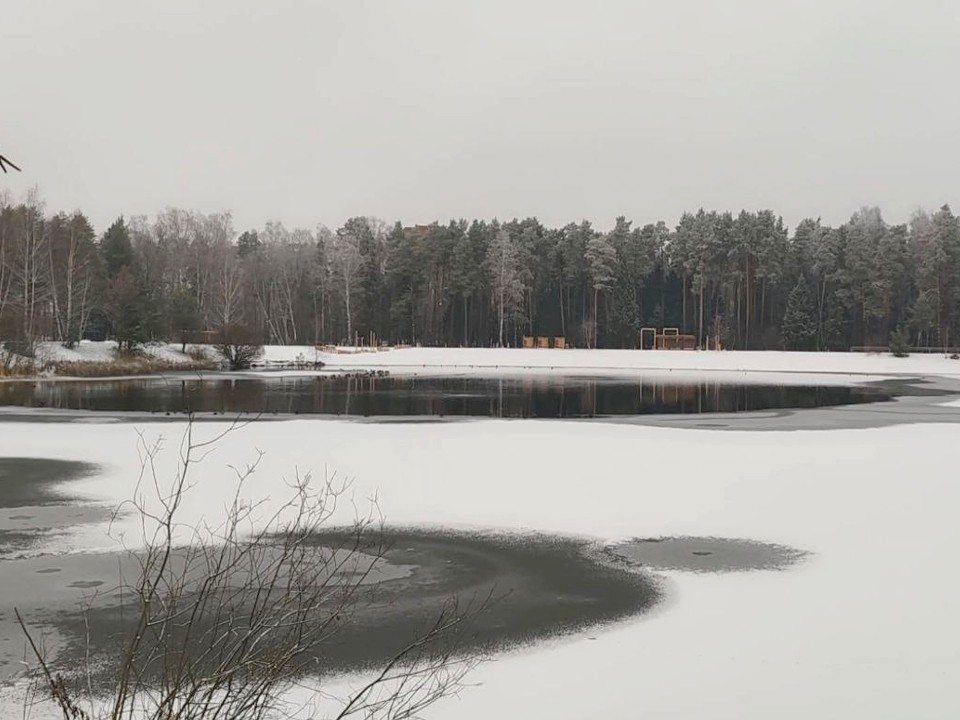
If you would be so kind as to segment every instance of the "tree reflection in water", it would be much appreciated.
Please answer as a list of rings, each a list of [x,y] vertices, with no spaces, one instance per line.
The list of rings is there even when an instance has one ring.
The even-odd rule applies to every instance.
[[[711,380],[668,382],[647,378],[625,379],[528,376],[491,378],[469,377],[320,375],[316,376],[239,378],[217,377],[202,379],[192,376],[106,381],[12,383],[0,386],[0,405],[116,412],[318,414],[362,416],[485,416],[511,418],[565,418],[677,413],[724,413],[786,408],[808,408],[885,400],[887,396],[870,388],[805,385],[765,385],[724,383]]]

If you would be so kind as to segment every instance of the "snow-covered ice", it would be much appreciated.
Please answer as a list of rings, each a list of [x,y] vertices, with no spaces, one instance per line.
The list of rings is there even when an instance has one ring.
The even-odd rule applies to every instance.
[[[486,420],[438,425],[295,421],[252,424],[226,437],[197,469],[197,484],[186,510],[192,519],[221,512],[232,474],[226,465],[252,459],[256,447],[267,452],[250,494],[278,499],[284,492],[283,478],[296,471],[335,472],[354,478],[358,500],[376,494],[389,522],[519,531],[541,531],[613,540],[635,536],[694,535],[746,538],[793,546],[813,553],[804,563],[788,571],[714,575],[664,573],[667,600],[651,614],[601,631],[594,630],[505,655],[479,669],[471,679],[481,684],[431,710],[430,718],[651,718],[764,720],[946,718],[960,716],[960,698],[953,687],[960,672],[960,626],[955,609],[960,583],[954,555],[960,544],[960,486],[953,470],[960,426],[917,425],[868,430],[748,433],[567,422]],[[102,474],[71,485],[91,498],[114,502],[130,496],[137,472],[136,430],[169,438],[168,471],[181,424],[42,425],[13,422],[0,426],[0,453],[85,460],[102,464]],[[104,544],[102,529],[85,529],[72,537],[71,551]],[[206,438],[223,427],[207,422],[195,430]]]

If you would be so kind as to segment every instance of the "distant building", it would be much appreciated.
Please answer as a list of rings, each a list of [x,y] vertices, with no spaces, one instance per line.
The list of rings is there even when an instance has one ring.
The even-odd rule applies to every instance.
[[[404,227],[403,230],[406,237],[410,239],[422,239],[426,237],[434,226],[432,225],[415,225],[411,227]]]

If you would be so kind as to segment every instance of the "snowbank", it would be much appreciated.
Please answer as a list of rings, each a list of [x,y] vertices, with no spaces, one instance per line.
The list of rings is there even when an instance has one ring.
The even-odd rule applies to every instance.
[[[844,353],[813,353],[762,351],[681,351],[509,349],[441,348],[405,348],[376,352],[348,354],[318,352],[317,357],[331,369],[355,369],[364,368],[414,372],[458,370],[463,372],[556,371],[581,374],[600,372],[634,373],[651,371],[740,373],[754,372],[897,376],[910,375],[960,376],[960,360],[952,360],[941,355],[915,355],[905,358],[896,358],[888,354]],[[274,352],[273,348],[267,348],[267,354]]]
[[[109,362],[116,359],[117,345],[115,341],[95,341],[83,340],[72,348],[68,348],[57,342],[42,342],[38,344],[36,351],[38,359],[45,362]],[[169,363],[179,363],[188,364],[192,362],[192,358],[187,354],[181,351],[179,344],[162,343],[145,343],[139,348],[146,356]]]
[[[607,539],[678,534],[746,538],[791,545],[815,554],[790,571],[718,575],[666,574],[667,601],[651,615],[601,631],[593,630],[501,657],[470,676],[479,685],[432,709],[427,718],[643,718],[763,720],[947,718],[960,716],[957,596],[960,591],[955,555],[960,543],[960,484],[952,471],[960,426],[932,425],[824,432],[723,432],[567,422],[490,420],[436,425],[298,421],[252,424],[225,438],[198,468],[185,520],[222,513],[232,474],[227,465],[252,461],[256,447],[266,452],[250,496],[277,499],[286,494],[283,478],[310,469],[355,477],[354,494],[360,503],[377,492],[388,522],[564,533]],[[160,472],[169,477],[182,424],[50,425],[4,423],[0,437],[1,453],[82,460],[102,464],[103,473],[72,485],[91,497],[116,502],[131,494],[138,468],[136,430],[169,439]],[[70,550],[104,545],[103,528],[89,528],[74,536]],[[205,423],[194,428],[201,438],[213,437],[223,426]],[[122,525],[134,538],[129,518]]]
[[[99,342],[83,340],[72,348],[67,348],[60,343],[50,341],[38,343],[36,353],[38,359],[45,362],[108,362],[114,359],[117,347],[117,343],[110,341]]]

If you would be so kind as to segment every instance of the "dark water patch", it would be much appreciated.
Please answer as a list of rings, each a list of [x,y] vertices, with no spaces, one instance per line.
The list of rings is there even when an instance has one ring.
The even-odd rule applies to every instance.
[[[61,484],[90,475],[96,470],[96,466],[84,462],[18,457],[0,457],[0,561],[22,556],[51,535],[81,524],[100,522],[110,519],[111,512],[108,508],[80,504]]]
[[[0,457],[0,508],[13,508],[54,504],[70,499],[68,495],[54,486],[90,475],[96,470],[96,466],[87,463],[72,461],[22,457]],[[18,519],[15,515],[9,519]]]
[[[434,621],[452,597],[466,613],[483,605],[456,638],[458,652],[470,654],[488,652],[624,618],[645,611],[659,598],[653,581],[641,573],[596,562],[583,542],[553,537],[507,537],[406,530],[387,533],[386,565],[404,568],[404,573],[386,573],[384,580],[375,582],[359,599],[310,663],[313,673],[328,674],[383,665]],[[44,585],[52,588],[48,596],[60,598],[57,603],[39,601],[27,617],[51,627],[64,642],[57,652],[62,668],[79,667],[89,650],[97,682],[108,682],[120,648],[132,630],[133,613],[119,603],[115,591],[118,576],[105,576],[112,566],[116,574],[117,556],[102,556],[93,565],[90,558],[68,556],[56,559],[64,575],[38,575],[36,566],[18,576],[22,583],[33,583],[33,590],[19,593],[42,598]],[[79,599],[78,581],[69,582],[78,574],[100,578],[89,608],[81,613],[74,598]],[[333,532],[315,536],[316,547],[339,547],[347,536]],[[0,614],[11,600],[0,599]],[[71,569],[74,562],[87,565]],[[449,639],[439,639],[439,648]],[[86,646],[89,628],[90,648]]]
[[[472,648],[491,651],[618,620],[644,611],[654,604],[659,596],[653,582],[645,575],[606,566],[591,559],[588,544],[571,539],[547,536],[500,536],[406,531],[389,534],[392,549],[386,554],[388,561],[414,565],[411,576],[379,585],[375,601],[365,614],[376,621],[376,633],[381,646],[377,653],[365,649],[372,627],[356,625],[335,639],[339,664],[361,667],[380,663],[387,647],[400,647],[411,639],[410,623],[413,618],[421,627],[432,619],[445,599],[454,596],[471,603],[490,596],[491,602],[470,624]]]
[[[320,375],[303,377],[215,377],[199,379],[194,376],[75,382],[41,381],[0,385],[0,405],[100,412],[142,412],[164,417],[192,412],[202,414],[314,414],[369,417],[464,416],[519,418],[567,418],[699,413],[729,413],[784,408],[797,409],[874,402],[891,397],[877,388],[810,385],[772,385],[738,384],[703,380],[683,382],[646,379],[526,376],[504,378],[415,376],[356,376]]]
[[[68,587],[82,589],[92,589],[100,587],[104,585],[104,581],[96,580],[87,580],[83,581],[77,581],[70,583]]]
[[[877,383],[886,392],[892,395],[899,396],[930,398],[936,398],[952,396],[957,394],[958,390],[957,379],[945,377],[900,377],[886,379]]]
[[[646,538],[636,539],[608,547],[604,550],[612,558],[634,566],[658,570],[671,570],[718,573],[785,569],[797,563],[809,554],[804,551],[782,545],[757,542],[752,540],[709,537],[679,537]]]

